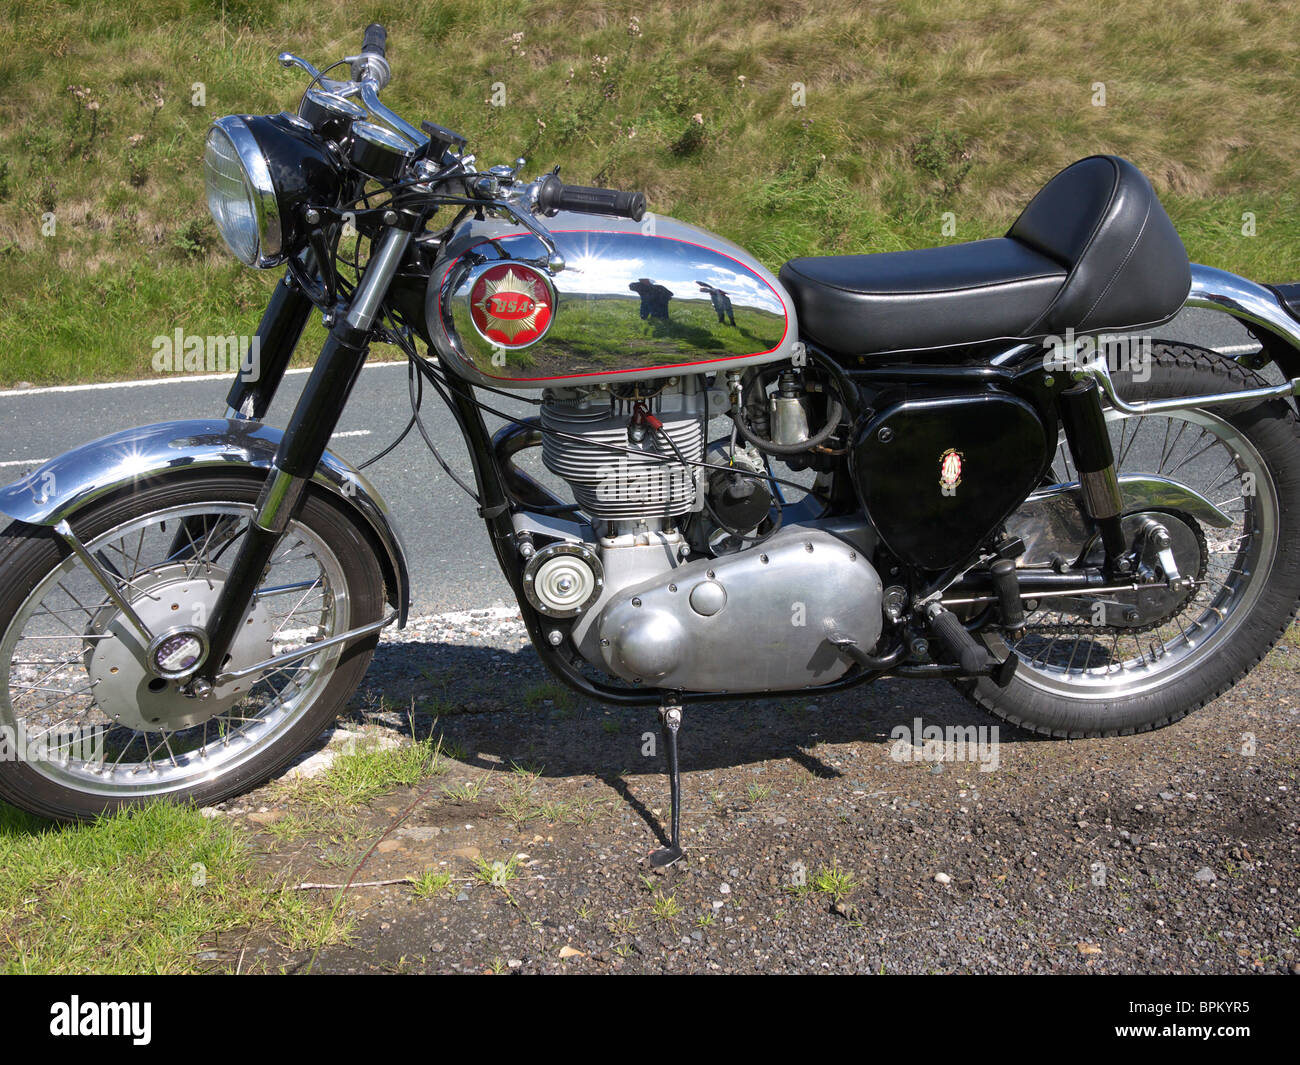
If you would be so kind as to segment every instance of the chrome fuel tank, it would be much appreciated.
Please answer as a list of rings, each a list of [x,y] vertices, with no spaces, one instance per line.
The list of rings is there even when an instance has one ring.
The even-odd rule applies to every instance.
[[[779,280],[742,249],[706,231],[668,218],[648,215],[640,223],[563,212],[546,222],[565,268],[551,275],[545,267],[546,250],[536,237],[511,223],[469,221],[454,235],[431,278],[426,300],[427,330],[436,348],[460,374],[475,382],[499,387],[536,388],[563,383],[642,379],[737,368],[789,358],[798,333],[793,304]]]

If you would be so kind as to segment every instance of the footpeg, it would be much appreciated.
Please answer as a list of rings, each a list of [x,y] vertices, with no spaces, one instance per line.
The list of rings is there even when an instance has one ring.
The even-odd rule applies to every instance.
[[[973,637],[956,615],[938,603],[932,603],[927,610],[927,619],[932,632],[958,664],[963,674],[973,676],[990,676],[1001,688],[1010,683],[1018,664],[1018,659],[1014,652],[1010,652],[1004,661],[1000,661]]]
[[[1015,563],[1009,559],[999,559],[991,565],[991,574],[1003,627],[1013,634],[1020,634],[1024,628],[1026,620]]]

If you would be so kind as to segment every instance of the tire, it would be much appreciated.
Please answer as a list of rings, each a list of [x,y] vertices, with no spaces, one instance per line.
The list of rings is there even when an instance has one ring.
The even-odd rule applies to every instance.
[[[0,758],[0,799],[42,817],[71,822],[156,800],[210,805],[247,791],[286,769],[337,715],[363,678],[378,642],[378,634],[310,655],[299,665],[248,678],[236,707],[204,723],[201,744],[185,750],[201,726],[159,731],[181,754],[150,747],[152,732],[125,728],[108,713],[104,684],[66,696],[86,705],[85,720],[104,715],[101,732],[121,754],[108,773],[102,752],[98,772],[91,761],[21,758]],[[91,678],[93,661],[112,640],[79,627],[117,614],[98,585],[80,584],[76,593],[89,621],[67,609],[57,614],[73,617],[83,652],[43,649],[72,647],[76,639],[28,634],[46,616],[33,601],[69,564],[63,587],[93,579],[51,529],[14,522],[0,536],[0,725],[31,728],[31,720],[51,721],[67,708],[20,709],[45,691],[17,678],[28,662],[12,649],[38,647],[45,656],[67,657],[46,688],[59,692],[60,677],[81,671]],[[310,492],[286,535],[283,567],[320,568],[320,606],[311,601],[303,618],[329,618],[339,632],[378,620],[385,607],[384,581],[372,542],[355,517],[329,499]],[[102,558],[114,558],[111,536],[133,537],[139,525],[140,545],[174,539],[219,507],[234,515],[250,513],[262,486],[258,480],[216,472],[192,474],[89,505],[69,519],[79,539]],[[204,540],[201,548],[187,548],[183,557],[164,553],[154,569],[133,568],[125,575],[131,590],[168,575],[174,583],[153,583],[159,602],[184,585],[178,568],[194,566],[193,586],[215,587],[213,576],[233,552],[234,536],[225,536],[220,554]],[[272,600],[255,631],[270,631],[275,604],[295,600],[297,590]],[[81,587],[98,589],[100,605],[91,611]],[[300,616],[292,611],[263,644],[268,648],[291,620]],[[229,667],[242,667],[270,656],[263,652]],[[180,694],[167,691],[168,706],[179,705]],[[51,657],[41,657],[34,669],[55,665]],[[127,771],[142,755],[147,759],[133,775]],[[264,702],[263,716],[244,717]],[[293,558],[298,544],[305,545],[305,558]],[[301,636],[301,647],[314,641]]]
[[[1178,720],[1224,693],[1260,662],[1293,622],[1300,597],[1300,432],[1291,404],[1280,399],[1261,403],[1222,406],[1187,417],[1220,420],[1215,433],[1235,434],[1241,462],[1263,460],[1263,480],[1252,497],[1242,494],[1242,528],[1252,528],[1260,537],[1248,557],[1246,540],[1239,536],[1235,565],[1241,569],[1238,616],[1230,612],[1219,630],[1209,629],[1199,645],[1187,641],[1183,659],[1164,661],[1153,644],[1149,683],[1122,682],[1125,666],[1121,662],[1110,688],[1082,672],[1074,677],[1058,663],[1027,666],[1025,653],[1012,683],[1003,689],[987,678],[957,681],[956,686],[979,707],[1012,724],[1040,734],[1064,738],[1124,735],[1160,728]],[[1262,378],[1222,355],[1201,348],[1157,342],[1152,345],[1153,363],[1149,381],[1136,381],[1131,373],[1112,373],[1118,391],[1127,401],[1235,391],[1266,385]],[[983,637],[996,652],[1007,645],[999,633]],[[1134,665],[1134,679],[1148,663],[1144,651],[1140,666]],[[1190,632],[1200,638],[1195,623]]]

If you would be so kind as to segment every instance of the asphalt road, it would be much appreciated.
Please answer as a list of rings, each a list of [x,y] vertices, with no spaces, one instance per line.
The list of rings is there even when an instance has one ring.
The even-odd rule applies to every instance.
[[[498,570],[473,504],[441,470],[415,431],[396,450],[366,472],[391,507],[408,547],[413,585],[413,611],[419,615],[511,603],[511,592]],[[177,377],[160,381],[0,392],[0,483],[16,479],[44,460],[74,446],[124,428],[178,418],[219,416],[224,412],[228,378]],[[409,417],[405,364],[375,364],[364,369],[332,444],[332,451],[357,464],[381,450],[400,432]],[[1228,316],[1208,311],[1188,311],[1159,332],[1162,337],[1187,341],[1237,354],[1255,347],[1247,333]],[[434,441],[453,469],[469,480],[467,453],[453,422],[436,397],[426,394],[425,421]],[[287,377],[266,420],[283,426],[306,379],[306,372],[294,371]],[[496,405],[509,410],[512,401],[487,397]],[[514,405],[521,415],[531,411],[524,403]]]

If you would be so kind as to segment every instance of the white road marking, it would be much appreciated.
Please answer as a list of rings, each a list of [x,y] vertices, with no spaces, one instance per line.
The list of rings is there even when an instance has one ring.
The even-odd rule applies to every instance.
[[[0,398],[29,396],[56,393],[65,393],[127,388],[149,387],[170,384],[198,382],[217,380],[234,380],[234,373],[175,375],[171,377],[57,386],[45,386],[28,389],[18,389],[0,390]],[[365,364],[365,369],[407,365],[406,360]],[[308,373],[313,367],[287,369],[285,376]]]
[[[498,603],[492,606],[466,610],[461,610],[428,615],[411,615],[407,622],[407,630],[419,624],[424,626],[435,625],[469,625],[475,622],[507,621],[520,619],[520,611],[518,606],[509,606]]]
[[[55,393],[60,393],[158,385],[170,383],[227,379],[232,375],[226,374],[212,374],[118,382],[46,387],[18,390],[0,390],[0,398]],[[1230,356],[1262,350],[1258,344],[1247,343],[1215,348],[1218,353]],[[0,461],[0,468],[43,464],[49,460],[45,458]],[[351,430],[333,433],[331,439],[368,436],[372,434],[372,430]],[[404,360],[380,363],[367,364],[366,368],[375,367],[407,366]],[[305,373],[311,368],[297,368],[286,371],[286,375]]]

